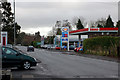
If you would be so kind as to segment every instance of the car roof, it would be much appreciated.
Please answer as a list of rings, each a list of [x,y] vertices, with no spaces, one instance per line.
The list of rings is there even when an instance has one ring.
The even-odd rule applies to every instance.
[[[32,46],[27,46],[30,47],[34,47]]]

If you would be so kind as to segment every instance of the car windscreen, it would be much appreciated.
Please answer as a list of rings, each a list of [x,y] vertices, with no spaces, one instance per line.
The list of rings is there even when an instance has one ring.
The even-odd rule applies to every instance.
[[[23,54],[24,52],[23,51],[16,48],[12,48],[15,50],[19,53]]]

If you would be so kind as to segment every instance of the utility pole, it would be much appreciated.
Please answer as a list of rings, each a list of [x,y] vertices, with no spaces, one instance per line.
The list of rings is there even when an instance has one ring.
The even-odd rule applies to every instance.
[[[14,1],[14,47],[16,43],[16,34],[15,23],[15,0]]]

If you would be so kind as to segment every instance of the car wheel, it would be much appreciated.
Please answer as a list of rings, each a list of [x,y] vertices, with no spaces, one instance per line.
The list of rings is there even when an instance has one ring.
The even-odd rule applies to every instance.
[[[24,61],[22,67],[23,65],[23,69],[27,69],[25,70],[30,69],[31,65],[32,64],[28,61]]]

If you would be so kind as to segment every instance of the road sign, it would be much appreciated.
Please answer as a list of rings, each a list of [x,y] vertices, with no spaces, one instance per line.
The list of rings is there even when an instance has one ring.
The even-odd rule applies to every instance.
[[[62,37],[62,42],[67,41],[68,41],[68,38],[64,37]]]
[[[7,44],[7,32],[1,32],[1,40],[2,46],[6,46]]]
[[[62,27],[62,32],[69,32],[69,27]]]
[[[62,32],[62,37],[68,37],[68,32]]]

